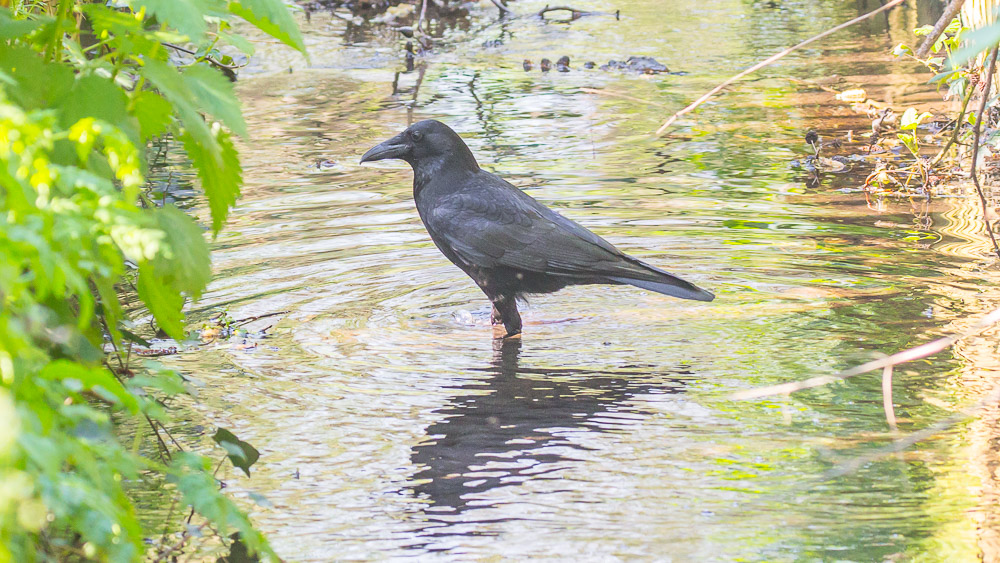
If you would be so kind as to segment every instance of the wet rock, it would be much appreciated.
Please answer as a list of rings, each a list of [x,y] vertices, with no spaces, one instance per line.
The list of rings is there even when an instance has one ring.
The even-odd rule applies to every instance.
[[[648,74],[653,74],[669,72],[669,68],[651,57],[643,56],[631,56],[625,61],[610,60],[607,64],[600,67],[601,70],[617,70]]]
[[[540,67],[542,72],[547,72],[551,70],[552,64],[550,60],[546,58],[543,58],[540,62]]]
[[[562,56],[557,60],[556,64],[556,68],[558,72],[569,72],[570,70],[569,66],[570,60],[568,56]]]
[[[525,72],[532,71],[533,65],[532,61],[528,59],[524,59],[522,65]]]
[[[591,69],[596,68],[596,63],[592,61],[588,61],[583,65],[585,69]]]
[[[791,167],[803,170],[810,173],[822,172],[841,173],[848,171],[850,162],[848,158],[839,155],[831,158],[810,155],[801,160],[794,160],[789,163]]]

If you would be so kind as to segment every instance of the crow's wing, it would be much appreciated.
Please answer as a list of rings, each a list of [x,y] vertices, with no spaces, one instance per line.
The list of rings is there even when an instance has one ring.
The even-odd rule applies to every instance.
[[[587,278],[646,274],[647,270],[624,255],[609,243],[578,224],[543,206],[516,188],[509,186],[506,190],[478,190],[454,193],[438,201],[428,217],[429,228],[462,259],[470,264],[485,268],[507,267],[552,275]]]
[[[582,281],[599,280],[628,284],[680,298],[711,301],[715,296],[673,275],[625,255],[605,240],[578,224],[549,209],[515,187],[490,173],[477,182],[437,200],[426,218],[432,237],[446,246],[466,263],[483,268],[511,268],[548,275],[569,277]]]

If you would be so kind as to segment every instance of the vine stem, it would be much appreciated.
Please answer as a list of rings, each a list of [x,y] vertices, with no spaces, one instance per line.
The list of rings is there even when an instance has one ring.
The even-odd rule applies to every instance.
[[[56,10],[56,15],[52,37],[45,50],[45,57],[48,62],[59,62],[61,58],[60,50],[63,33],[63,25],[72,6],[74,0],[59,0]]]
[[[994,47],[991,53],[989,66],[984,80],[985,84],[981,102],[977,115],[972,152],[972,161],[970,169],[970,174],[982,204],[983,218],[986,230],[992,242],[995,253],[1000,259],[1000,250],[987,213],[988,209],[988,202],[981,186],[976,172],[982,125],[985,110],[988,103],[998,54],[998,48]]]

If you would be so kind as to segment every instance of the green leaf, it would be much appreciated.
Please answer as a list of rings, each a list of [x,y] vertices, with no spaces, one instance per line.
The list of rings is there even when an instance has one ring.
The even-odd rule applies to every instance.
[[[235,467],[240,468],[250,478],[250,468],[259,458],[259,452],[250,444],[239,439],[231,432],[220,427],[213,436],[213,440],[227,451],[228,457]]]
[[[147,347],[152,345],[146,340],[127,329],[119,326],[119,330],[123,338],[128,341],[134,343]]]
[[[917,155],[918,149],[915,136],[910,134],[900,133],[897,136],[911,152],[915,156]]]
[[[214,116],[220,120],[232,131],[243,137],[247,136],[246,124],[241,113],[240,103],[234,94],[232,82],[216,69],[204,64],[197,64],[186,69],[182,75],[188,87],[194,94],[200,109]]]
[[[31,20],[13,18],[8,8],[0,8],[0,40],[6,40],[19,38],[29,34],[42,25],[52,20],[46,16],[37,17]]]
[[[50,362],[42,369],[39,376],[45,379],[60,381],[66,384],[70,380],[77,380],[81,385],[81,389],[89,390],[109,400],[126,407],[132,412],[138,412],[138,402],[135,396],[128,392],[114,376],[106,369],[102,367],[90,368],[69,360],[61,359]]]
[[[195,97],[187,83],[175,68],[161,61],[153,59],[146,61],[142,71],[143,75],[156,87],[176,111],[187,133],[191,136],[207,150],[213,154],[218,154],[221,150],[211,129],[199,113],[193,101]]]
[[[27,109],[55,108],[68,94],[74,82],[73,72],[65,65],[45,63],[40,53],[24,47],[8,47],[0,43],[0,72],[15,82],[9,87],[4,89],[15,101]]]
[[[246,20],[267,34],[296,49],[305,55],[306,51],[302,36],[287,6],[280,0],[241,0],[229,3],[229,8],[232,13]]]
[[[165,132],[172,120],[173,108],[171,104],[161,96],[151,91],[143,91],[136,94],[132,99],[131,104],[132,112],[139,122],[140,134],[143,141],[147,141]]]
[[[218,151],[213,151],[213,147],[206,147],[191,135],[185,134],[181,138],[186,152],[197,170],[207,197],[213,221],[213,233],[217,234],[221,229],[230,209],[234,204],[239,195],[242,182],[242,173],[237,152],[229,136],[225,131],[219,130],[217,143]]]
[[[76,79],[67,97],[60,106],[60,120],[64,127],[68,128],[82,118],[91,117],[110,123],[128,134],[134,144],[141,145],[139,132],[135,120],[127,111],[128,99],[124,92],[109,79],[94,75],[89,75]]]
[[[963,38],[966,42],[966,46],[954,53],[951,58],[952,69],[957,69],[982,52],[995,47],[1000,40],[1000,19],[987,26],[976,30],[964,35]]]
[[[203,231],[192,218],[174,206],[169,204],[155,210],[154,214],[159,227],[165,234],[169,253],[161,252],[156,261],[156,270],[158,274],[163,275],[174,289],[185,292],[194,298],[198,297],[211,278],[211,266],[209,249],[203,235]]]
[[[159,327],[176,340],[183,339],[183,319],[182,308],[184,304],[184,298],[179,291],[167,284],[150,263],[142,263],[139,268],[139,274],[137,287],[139,296],[153,315]]]
[[[937,74],[928,81],[928,83],[942,83],[956,75],[959,71],[950,70],[943,72]]]
[[[243,53],[247,55],[252,55],[255,51],[254,45],[243,36],[220,31],[218,34],[222,40],[238,49]]]
[[[911,107],[906,110],[900,120],[900,128],[904,130],[913,130],[917,128],[922,121],[933,116],[927,112],[918,115],[916,109]]]
[[[204,35],[206,28],[204,16],[206,9],[203,3],[198,0],[135,0],[136,7],[143,7],[157,19],[160,23],[169,25],[195,42],[199,41]]]

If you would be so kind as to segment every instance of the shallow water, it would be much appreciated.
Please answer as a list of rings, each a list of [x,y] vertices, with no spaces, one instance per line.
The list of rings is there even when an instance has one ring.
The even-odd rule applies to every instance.
[[[836,464],[894,439],[882,410],[878,373],[775,400],[735,402],[730,392],[832,372],[921,342],[970,312],[982,282],[973,270],[982,241],[964,233],[960,200],[868,202],[856,191],[868,169],[814,181],[787,164],[807,154],[805,130],[867,132],[868,123],[830,95],[786,80],[842,76],[841,89],[862,85],[873,98],[922,108],[941,98],[886,52],[919,22],[910,7],[791,57],[720,96],[658,140],[650,135],[664,118],[722,79],[783,47],[877,6],[869,3],[671,2],[631,0],[588,4],[588,9],[622,10],[622,20],[595,16],[564,25],[527,18],[494,24],[492,9],[476,12],[467,30],[450,29],[420,70],[401,74],[400,45],[385,32],[345,34],[345,22],[317,12],[307,25],[312,61],[275,51],[251,68],[238,86],[252,137],[241,144],[247,182],[240,205],[214,247],[215,282],[190,312],[196,322],[225,307],[235,319],[280,313],[250,324],[271,334],[251,349],[217,342],[164,361],[204,383],[196,405],[208,421],[230,429],[262,451],[251,480],[228,471],[230,490],[263,494],[273,506],[253,508],[254,518],[287,560],[431,558],[451,559],[872,560],[925,556],[932,560],[977,558],[977,481],[967,467],[964,426],[841,478],[820,480]],[[483,165],[627,251],[718,294],[713,304],[675,300],[629,287],[580,286],[529,300],[522,340],[494,341],[485,296],[435,249],[416,216],[406,164],[357,165],[364,150],[423,117],[443,119],[463,135]],[[896,370],[895,403],[901,431],[913,431],[946,417],[969,399],[957,381],[969,361],[948,352]],[[587,59],[602,63],[632,55],[651,55],[681,74],[646,76],[581,69]],[[522,60],[571,56],[572,73],[523,71]],[[544,2],[514,2],[521,14],[542,8]]]

